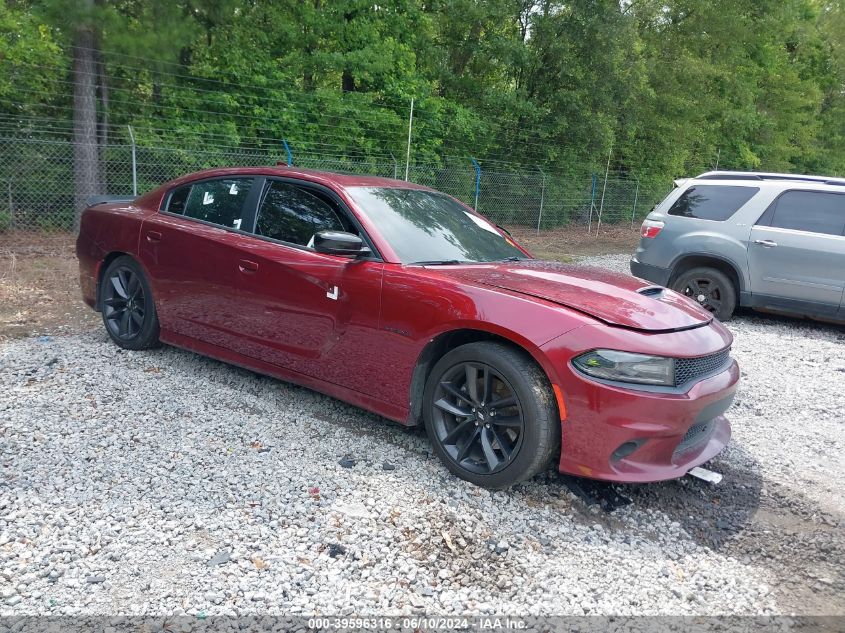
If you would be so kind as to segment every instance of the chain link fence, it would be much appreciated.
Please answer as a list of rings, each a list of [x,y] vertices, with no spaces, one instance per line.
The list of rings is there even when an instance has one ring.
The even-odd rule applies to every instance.
[[[574,224],[586,226],[590,224],[634,225],[669,191],[665,185],[646,186],[635,178],[612,174],[577,173],[559,174],[539,170],[510,170],[499,164],[489,167],[468,159],[464,162],[451,161],[440,165],[409,164],[408,180],[445,192],[476,208],[500,225],[530,227],[540,231]],[[70,231],[74,224],[74,145],[69,140],[25,137],[0,134],[0,233],[13,230]],[[274,165],[286,157],[284,149],[274,150],[247,149],[231,147],[163,147],[127,144],[108,144],[100,147],[101,194],[126,196],[147,191],[169,180],[187,173],[211,167]],[[406,166],[396,161],[374,162],[349,156],[305,155],[296,154],[293,162],[295,166],[331,171],[403,178]]]

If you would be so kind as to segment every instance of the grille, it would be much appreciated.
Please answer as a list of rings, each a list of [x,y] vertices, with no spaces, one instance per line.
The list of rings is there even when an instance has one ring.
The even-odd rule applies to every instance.
[[[691,426],[675,449],[674,454],[677,455],[698,445],[708,439],[713,429],[715,422],[712,420],[704,422],[698,423]]]
[[[712,355],[694,358],[679,358],[675,359],[675,364],[674,377],[676,386],[681,386],[687,383],[698,379],[706,375],[713,373],[728,364],[730,357],[730,347]]]

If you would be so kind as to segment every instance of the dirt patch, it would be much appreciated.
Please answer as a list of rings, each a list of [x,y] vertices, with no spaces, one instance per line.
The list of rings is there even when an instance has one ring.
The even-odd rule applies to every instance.
[[[557,260],[567,262],[577,257],[624,253],[633,253],[639,242],[639,227],[604,225],[597,236],[594,226],[592,233],[588,234],[586,226],[571,226],[537,232],[526,226],[512,226],[507,228],[516,240],[525,247],[537,258]]]
[[[77,263],[74,253],[74,238],[67,234],[0,233],[0,340],[36,335],[64,334],[85,331],[97,325],[99,317],[83,303],[80,294]]]

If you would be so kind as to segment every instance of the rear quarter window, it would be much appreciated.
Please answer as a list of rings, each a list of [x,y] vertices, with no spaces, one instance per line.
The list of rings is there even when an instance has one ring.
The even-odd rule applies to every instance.
[[[717,221],[725,221],[731,217],[760,190],[756,187],[717,185],[694,185],[685,191],[675,202],[668,211],[670,215]]]

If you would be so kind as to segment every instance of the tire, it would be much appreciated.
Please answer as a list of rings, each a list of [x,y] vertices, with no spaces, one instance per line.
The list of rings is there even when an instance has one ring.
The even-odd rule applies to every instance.
[[[715,316],[720,321],[728,321],[732,316],[736,306],[737,298],[737,292],[733,283],[727,275],[714,268],[700,267],[684,272],[671,285],[672,289],[696,301]]]
[[[101,280],[98,294],[104,327],[112,340],[122,348],[132,350],[148,349],[159,346],[159,323],[150,286],[139,264],[129,256],[121,256],[113,261],[106,269]]]
[[[453,474],[484,488],[503,489],[530,478],[545,469],[560,445],[560,421],[552,389],[544,373],[527,354],[504,344],[492,342],[477,342],[461,346],[445,354],[433,367],[424,391],[423,413],[426,430],[435,452]]]

